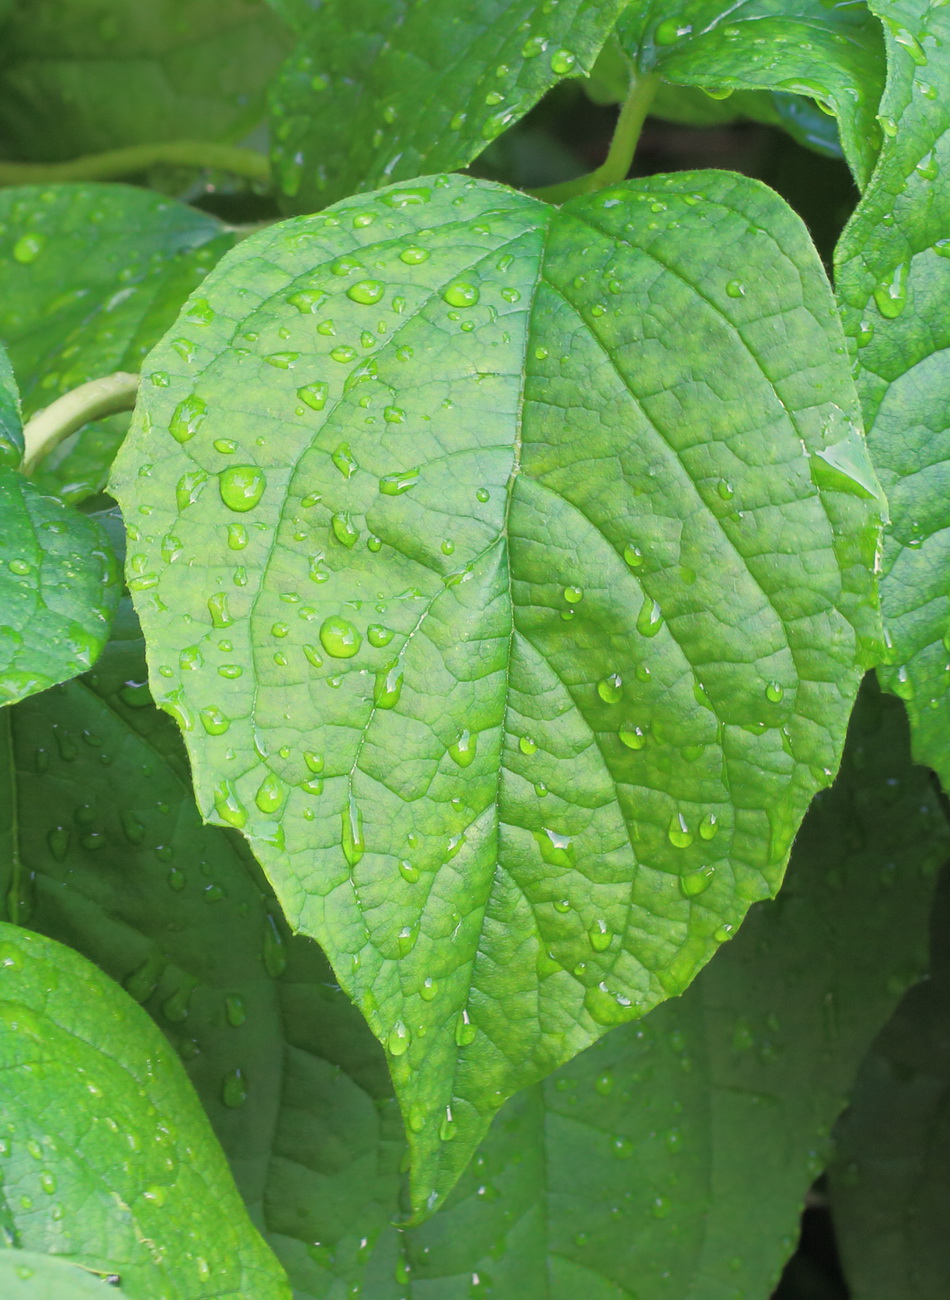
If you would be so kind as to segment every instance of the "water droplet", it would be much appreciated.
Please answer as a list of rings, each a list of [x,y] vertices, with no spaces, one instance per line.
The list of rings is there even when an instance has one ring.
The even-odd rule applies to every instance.
[[[639,568],[643,563],[643,556],[641,550],[637,546],[632,543],[627,543],[624,549],[623,557],[627,564],[632,568]]]
[[[611,1151],[615,1158],[623,1160],[629,1159],[633,1156],[634,1150],[634,1145],[631,1139],[625,1136],[615,1136],[611,1142]]]
[[[468,729],[464,729],[460,734],[457,740],[450,745],[448,749],[449,755],[458,766],[464,768],[470,765],[476,756],[477,736],[473,736]]]
[[[179,443],[183,444],[192,438],[196,433],[207,413],[207,406],[203,399],[193,394],[177,405],[169,423],[169,430],[172,435]]]
[[[575,55],[571,52],[565,49],[559,49],[552,54],[550,60],[551,69],[557,76],[564,76],[570,73],[575,67],[577,61]]]
[[[438,984],[433,978],[428,977],[424,980],[420,990],[420,996],[426,1001],[431,1002],[438,996]]]
[[[417,484],[419,476],[419,469],[415,468],[381,477],[379,481],[379,492],[384,495],[391,496],[400,495],[406,492]]]
[[[272,978],[277,978],[286,970],[287,960],[286,946],[283,936],[273,915],[269,911],[265,917],[262,959],[266,972]]]
[[[650,1203],[650,1213],[654,1218],[661,1219],[668,1217],[672,1208],[668,1198],[661,1196],[655,1196]]]
[[[37,231],[22,235],[15,243],[12,250],[15,261],[23,265],[30,265],[39,258],[46,244],[46,237]]]
[[[460,280],[456,280],[447,286],[442,295],[444,301],[451,306],[458,308],[470,308],[478,303],[480,296],[479,289],[467,282]]]
[[[403,683],[403,672],[400,660],[395,660],[385,669],[376,674],[374,688],[374,702],[377,708],[388,709],[395,707],[399,700]]]
[[[245,825],[247,818],[246,810],[238,798],[233,785],[230,781],[224,779],[214,791],[214,807],[222,821],[240,830]]]
[[[297,352],[286,351],[284,352],[278,352],[268,355],[263,358],[265,362],[275,368],[286,370],[292,369],[301,355]]]
[[[692,30],[691,25],[682,23],[681,19],[675,17],[666,19],[659,23],[654,34],[654,43],[661,46],[672,45],[683,36],[688,35]]]
[[[726,295],[732,298],[740,298],[744,296],[746,291],[742,282],[736,279],[732,279],[726,283]]]
[[[439,1136],[442,1141],[450,1141],[456,1134],[456,1123],[453,1117],[451,1107],[446,1106],[444,1115],[440,1123],[439,1130]]]
[[[275,774],[269,773],[264,778],[255,796],[255,802],[260,811],[266,814],[272,814],[278,811],[284,803],[285,791],[283,784]]]
[[[249,539],[246,527],[244,525],[236,523],[232,523],[228,525],[228,544],[229,548],[236,551],[246,548]]]
[[[407,1052],[411,1043],[411,1034],[407,1026],[401,1021],[397,1021],[389,1033],[387,1044],[390,1054],[395,1057],[401,1057]]]
[[[536,742],[530,737],[526,736],[522,736],[519,740],[519,749],[524,755],[531,756],[537,752],[538,746]]]
[[[880,490],[868,457],[863,436],[857,429],[852,429],[846,437],[833,445],[818,450],[811,455],[809,465],[812,482],[821,489],[843,492],[866,499],[873,500],[879,498]]]
[[[764,692],[767,699],[773,703],[778,703],[782,701],[785,693],[783,688],[777,681],[772,681],[767,684]]]
[[[673,847],[684,848],[688,847],[693,843],[694,837],[688,826],[685,817],[682,813],[677,813],[671,818],[668,828],[668,837]]]
[[[679,877],[679,889],[684,898],[691,899],[697,897],[706,891],[712,883],[715,872],[715,866],[705,865],[697,870],[686,874]]]
[[[464,1008],[459,1014],[456,1022],[455,1035],[455,1041],[459,1047],[467,1046],[474,1042],[477,1032],[475,1025],[471,1023],[469,1012]]]
[[[336,512],[331,517],[331,527],[334,535],[339,542],[348,548],[352,548],[359,539],[359,530],[353,522],[349,512]]]
[[[601,1096],[607,1097],[613,1092],[615,1085],[615,1078],[610,1070],[606,1070],[594,1080],[594,1090]]]
[[[296,396],[310,408],[318,411],[324,409],[329,392],[329,385],[324,382],[317,382],[297,389]]]
[[[598,681],[596,689],[599,696],[605,703],[612,704],[619,703],[623,696],[623,681],[619,674],[612,673]]]
[[[644,636],[653,637],[660,631],[663,625],[663,617],[659,604],[654,600],[646,598],[641,606],[636,623],[637,630]]]
[[[907,298],[907,283],[909,272],[909,261],[903,261],[897,265],[889,275],[883,279],[873,293],[874,300],[882,316],[888,319],[896,319],[903,312]]]
[[[240,1027],[245,1021],[247,1017],[247,1010],[245,1000],[239,995],[230,995],[225,998],[225,1009],[227,1020],[232,1027]]]
[[[566,586],[563,591],[563,595],[568,604],[575,605],[583,599],[583,589],[572,586]]]
[[[227,732],[230,726],[230,719],[218,708],[210,706],[200,711],[199,716],[206,733],[213,736],[219,736]]]
[[[596,986],[587,990],[584,1000],[587,1011],[598,1024],[609,1026],[624,1023],[631,1018],[631,1001],[623,994],[613,992],[602,982]]]
[[[228,609],[228,594],[219,592],[210,597],[207,603],[213,626],[217,628],[225,628],[232,625],[233,621]]]
[[[385,293],[385,285],[377,280],[368,279],[359,281],[350,286],[346,292],[348,297],[355,302],[365,305],[372,305],[378,303]]]
[[[345,479],[349,479],[358,469],[358,465],[347,443],[341,443],[331,455],[332,462]]]
[[[621,741],[627,748],[636,751],[643,749],[647,742],[647,736],[644,729],[631,723],[626,723],[621,728],[618,734]]]
[[[319,632],[320,640],[327,654],[338,659],[351,658],[357,654],[362,644],[362,636],[353,624],[339,616],[329,616],[322,624]]]
[[[237,1109],[244,1105],[248,1096],[248,1090],[244,1073],[239,1067],[225,1074],[223,1081],[221,1094],[224,1105],[232,1109]]]
[[[594,951],[599,953],[604,952],[609,948],[613,937],[608,928],[605,920],[597,919],[588,931],[588,937],[590,944]]]
[[[352,361],[356,358],[357,354],[356,350],[349,346],[341,345],[332,349],[329,356],[334,360],[340,363],[347,363]]]
[[[379,648],[384,647],[390,643],[394,636],[394,632],[389,628],[379,624],[371,624],[367,629],[367,639],[372,647]]]
[[[362,813],[350,794],[341,815],[342,825],[341,845],[345,858],[351,867],[357,865],[364,853],[365,847],[363,832]]]
[[[716,486],[717,493],[722,500],[727,501],[731,500],[734,496],[734,488],[727,480],[721,479]]]
[[[710,812],[703,817],[700,822],[698,827],[700,838],[708,842],[717,836],[719,825],[718,819],[715,813]]]
[[[402,250],[399,255],[401,260],[408,265],[416,265],[428,260],[430,253],[426,250],[417,246],[408,246]]]

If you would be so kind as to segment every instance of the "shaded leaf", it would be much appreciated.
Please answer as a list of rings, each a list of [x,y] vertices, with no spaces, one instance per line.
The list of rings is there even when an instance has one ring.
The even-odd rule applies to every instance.
[[[185,6],[165,0],[13,0],[0,55],[0,133],[18,157],[53,161],[145,142],[182,139],[239,140],[263,117],[265,86],[289,48],[289,36],[262,0],[192,0]]]
[[[875,174],[837,249],[837,290],[844,322],[855,348],[855,371],[871,451],[888,496],[892,524],[885,538],[881,599],[890,646],[889,666],[879,671],[886,686],[906,700],[917,758],[936,768],[946,786],[950,786],[950,736],[945,719],[950,693],[947,666],[950,640],[950,537],[947,482],[950,465],[950,319],[946,309],[950,282],[950,12],[909,0],[878,6],[885,22],[890,60],[889,82],[881,107],[886,139]]]
[[[182,1300],[207,1296],[289,1297],[281,1270],[246,1218],[221,1153],[180,1066],[156,1028],[121,989],[75,951],[15,926],[0,922],[0,957],[3,967],[3,1000],[0,1004],[0,1065],[4,1080],[0,1111],[3,1152],[3,1195],[18,1247],[55,1254],[100,1272],[121,1275],[127,1294],[147,1300]]]
[[[638,74],[655,73],[669,84],[704,87],[716,93],[765,89],[800,94],[814,99],[837,117],[845,154],[860,184],[867,182],[882,138],[876,115],[886,73],[880,25],[861,0],[829,5],[821,0],[745,0],[737,5],[726,0],[689,0],[672,11],[663,0],[652,0],[648,3],[628,6],[619,20],[618,33]]]
[[[556,5],[536,0],[431,0],[422,6],[410,0],[331,0],[318,8],[271,91],[274,168],[289,211],[312,211],[353,193],[438,170],[451,171],[468,165],[496,136],[521,117],[562,77],[589,71],[621,8],[624,0],[566,0]]]
[[[0,344],[0,465],[15,468],[19,465],[23,454],[23,442],[19,392],[8,356],[2,344]]]
[[[134,431],[120,453],[113,485],[135,534],[127,567],[147,639],[155,697],[185,728],[202,813],[245,831],[294,927],[317,938],[388,1050],[416,1153],[416,1205],[445,1194],[504,1096],[548,1072],[604,1032],[682,989],[755,900],[776,889],[807,802],[835,770],[862,657],[876,653],[871,575],[880,515],[828,286],[800,223],[770,190],[736,176],[685,174],[613,189],[558,210],[492,185],[448,177],[340,205],[333,214],[274,228],[243,244],[206,285],[206,323],[189,307],[192,364],[165,342],[147,364],[171,376],[167,388],[144,383]]]
[[[107,642],[121,587],[119,571],[109,541],[96,521],[42,492],[15,470],[0,466],[0,704],[9,704],[87,670]]]
[[[217,259],[234,243],[234,233],[217,220],[177,202],[127,186],[66,184],[46,187],[31,186],[0,190],[0,340],[8,347],[29,415],[81,383],[120,370],[137,371],[145,354],[169,327],[181,306]],[[124,415],[94,424],[63,445],[41,467],[36,479],[42,487],[76,501],[100,489],[129,422]]]
[[[831,1200],[836,1232],[854,1300],[943,1300],[950,1271],[950,1257],[946,1229],[946,1210],[950,1188],[950,974],[947,959],[947,928],[950,923],[950,878],[944,873],[935,908],[932,938],[933,979],[910,990],[876,1041],[860,1069],[852,1104],[836,1128],[836,1158],[830,1169]]]
[[[110,1300],[120,1300],[129,1293],[120,1290],[112,1283],[112,1289],[105,1292],[101,1276],[75,1267],[52,1256],[18,1250],[14,1251],[0,1251],[0,1280],[6,1300]]]

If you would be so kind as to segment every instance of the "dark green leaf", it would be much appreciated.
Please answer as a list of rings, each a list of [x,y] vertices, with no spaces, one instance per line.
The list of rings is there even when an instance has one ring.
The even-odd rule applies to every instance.
[[[311,211],[353,193],[436,170],[450,171],[466,166],[499,134],[528,111],[546,91],[565,76],[589,71],[625,0],[564,0],[557,4],[535,0],[375,0],[329,0],[319,8],[272,90],[273,162],[289,210]]]
[[[15,470],[0,466],[0,705],[11,703],[85,671],[95,661],[107,640],[122,585],[116,561],[107,538],[96,521],[42,492]]]
[[[833,1215],[848,1280],[857,1300],[944,1300],[950,1275],[950,1248],[946,1228],[946,1212],[950,1190],[950,971],[947,960],[947,937],[950,924],[950,879],[945,872],[938,895],[932,936],[933,979],[909,991],[861,1067],[851,1107],[836,1129],[837,1157],[830,1171]]]
[[[886,686],[905,699],[911,720],[915,756],[936,768],[950,789],[950,734],[945,717],[950,694],[947,666],[950,641],[950,539],[947,484],[950,461],[950,314],[950,69],[950,9],[928,6],[917,0],[900,0],[882,7],[890,55],[889,84],[881,107],[886,139],[874,178],[839,244],[837,285],[845,327],[856,347],[856,379],[864,410],[869,445],[888,495],[892,525],[885,540],[881,597],[890,644],[890,666],[880,672]]]
[[[202,824],[191,795],[187,763],[176,726],[148,702],[143,645],[126,602],[116,621],[115,637],[90,675],[5,711],[0,746],[0,897],[9,897],[10,914],[91,957],[148,1009],[178,1051],[228,1157],[246,1204],[307,1295],[321,1296],[342,1268],[350,1280],[359,1277],[368,1254],[360,1239],[375,1237],[397,1213],[402,1126],[381,1050],[357,1012],[335,984],[317,945],[302,936],[291,938],[239,835]],[[327,1239],[340,1265],[328,1263]]]
[[[702,87],[715,92],[768,89],[810,96],[838,118],[844,152],[860,184],[868,181],[882,136],[875,116],[884,83],[885,64],[880,25],[861,0],[830,5],[822,0],[743,0],[738,5],[727,0],[689,0],[673,9],[663,0],[627,6],[617,28],[638,74],[655,73],[671,84]]]
[[[209,1296],[284,1300],[289,1294],[281,1269],[247,1219],[218,1146],[177,1059],[154,1025],[121,989],[75,951],[19,927],[0,922],[0,960],[3,970],[3,999],[0,1003],[0,1067],[4,1081],[0,1107],[3,1197],[18,1247],[64,1256],[85,1267],[120,1276],[129,1294],[142,1300],[185,1300]]]
[[[168,199],[123,185],[65,185],[0,190],[0,340],[8,346],[29,414],[81,383],[120,370],[137,371],[145,354],[166,331],[184,302],[218,258],[234,243],[234,233],[213,218]],[[101,488],[129,420],[122,416],[98,423],[62,445],[36,475],[41,486],[75,501]]]
[[[0,465],[15,468],[21,463],[23,452],[23,442],[19,392],[9,358],[4,347],[0,343]]]
[[[10,1251],[0,1251],[0,1286],[5,1300],[121,1300],[130,1293],[119,1289],[113,1282],[111,1290],[105,1291],[102,1276],[80,1269],[54,1257],[20,1250]],[[106,1279],[114,1275],[105,1274]]]
[[[132,530],[128,575],[144,623],[155,697],[185,728],[202,813],[245,831],[294,927],[317,938],[388,1050],[415,1148],[417,1206],[448,1190],[504,1096],[548,1072],[603,1033],[682,989],[755,901],[777,888],[801,814],[836,768],[862,660],[877,651],[871,573],[881,509],[856,422],[856,406],[829,288],[802,226],[772,192],[738,176],[686,173],[617,188],[556,209],[489,184],[446,177],[342,204],[331,214],[267,230],[236,249],[149,360],[134,431],[120,453],[114,485]]]
[[[262,0],[191,0],[184,6],[176,0],[14,0],[0,51],[0,134],[19,157],[45,160],[62,159],[150,141],[187,139],[240,140],[263,116],[265,86],[289,48],[288,34]]]

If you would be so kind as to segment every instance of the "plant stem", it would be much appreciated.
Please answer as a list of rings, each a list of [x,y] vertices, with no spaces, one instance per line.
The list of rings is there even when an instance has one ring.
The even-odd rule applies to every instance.
[[[183,140],[131,146],[62,162],[44,163],[15,162],[0,160],[0,186],[50,183],[55,182],[108,180],[141,172],[158,165],[209,168],[229,172],[264,184],[270,180],[270,167],[266,156],[254,150],[209,142]]]
[[[659,84],[659,78],[653,74],[632,77],[630,89],[621,109],[605,162],[594,171],[573,180],[528,191],[534,196],[552,203],[561,203],[574,196],[593,192],[625,179],[628,174],[642,127]]]
[[[52,404],[32,417],[23,429],[25,449],[21,471],[29,475],[45,457],[68,436],[93,420],[132,409],[135,403],[140,376],[118,371],[110,376],[90,381],[56,399]]]

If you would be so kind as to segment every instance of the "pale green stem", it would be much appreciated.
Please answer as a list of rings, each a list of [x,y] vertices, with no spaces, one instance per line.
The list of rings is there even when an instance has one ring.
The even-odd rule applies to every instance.
[[[552,203],[561,203],[574,196],[593,192],[625,179],[629,170],[644,122],[660,82],[658,77],[652,74],[633,77],[628,95],[621,109],[605,162],[594,171],[574,180],[529,191],[532,195]]]
[[[23,430],[25,449],[21,471],[30,475],[45,457],[66,438],[93,420],[132,409],[135,404],[139,381],[139,375],[118,372],[109,376],[90,381],[56,399],[52,404],[36,414],[25,425]]]
[[[227,172],[266,184],[270,178],[270,169],[267,157],[255,150],[210,142],[184,140],[144,144],[122,148],[61,162],[43,163],[0,161],[0,186],[6,186],[76,181],[100,181],[136,174],[157,165],[206,168]]]

